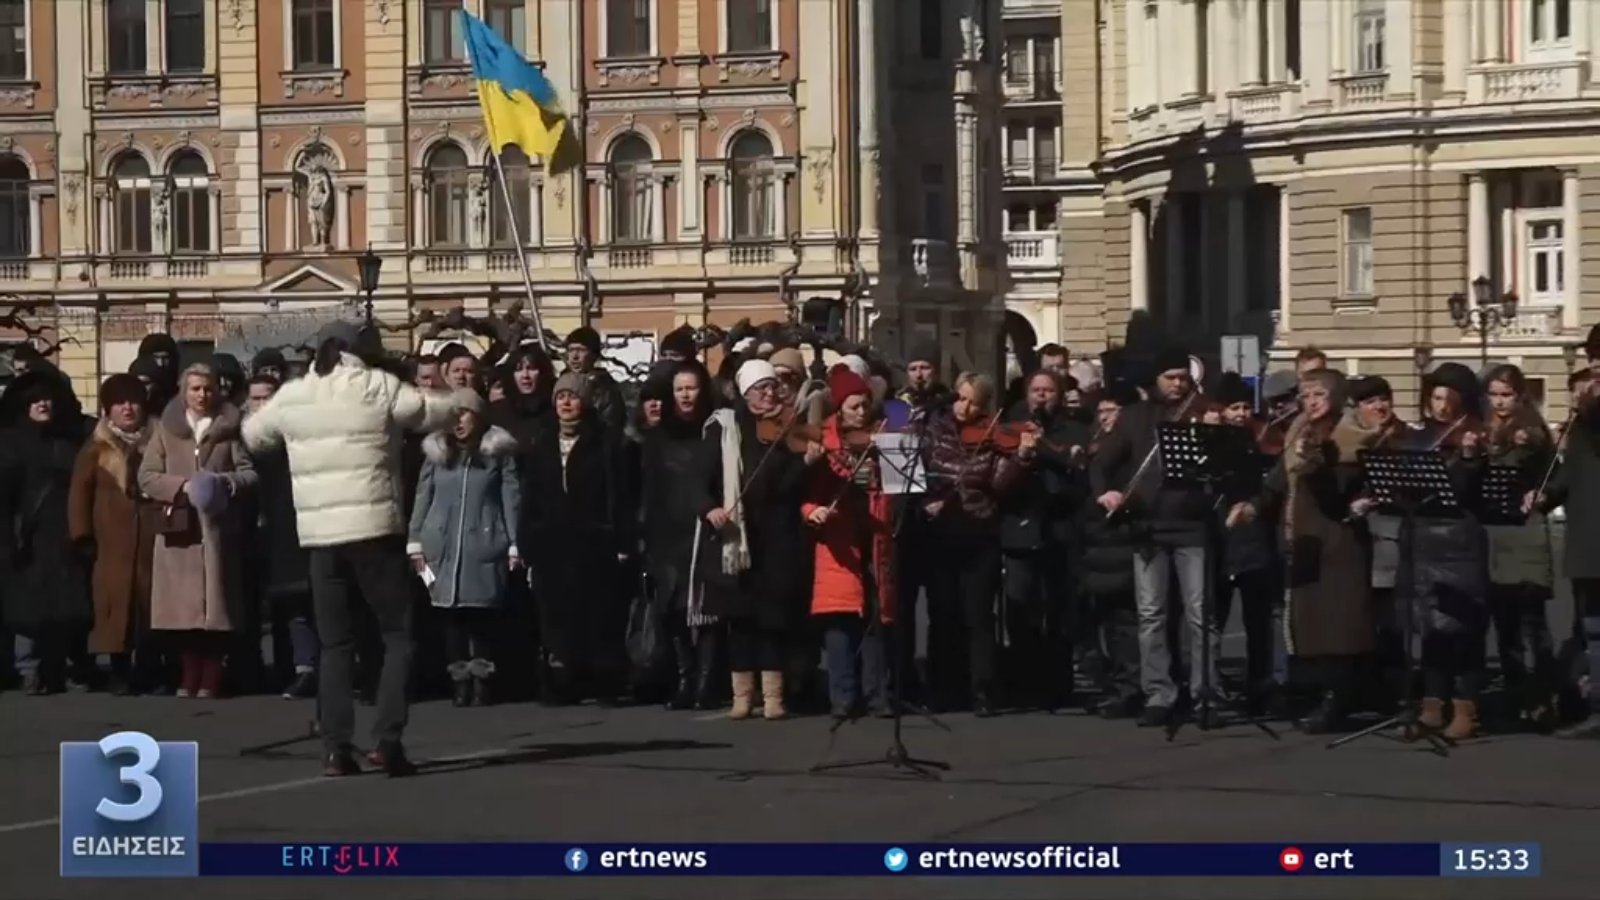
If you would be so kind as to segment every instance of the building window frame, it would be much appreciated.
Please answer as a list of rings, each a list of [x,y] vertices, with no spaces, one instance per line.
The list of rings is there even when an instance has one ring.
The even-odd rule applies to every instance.
[[[486,197],[488,222],[487,245],[494,249],[515,248],[514,236],[519,237],[524,246],[536,246],[533,232],[535,191],[534,164],[532,158],[518,146],[510,144],[501,152],[498,166],[493,158],[486,160],[486,178],[490,192],[495,196]],[[507,195],[515,211],[514,216],[508,208]],[[503,193],[499,183],[503,174],[505,183]],[[513,153],[515,157],[508,161],[506,156]],[[514,221],[516,229],[509,227]]]
[[[0,166],[14,169],[16,177],[0,177],[0,259],[15,261],[34,257],[38,250],[38,236],[35,232],[36,208],[37,202],[33,195],[33,173],[27,162],[15,154],[0,155]],[[0,176],[10,173],[0,172]]]
[[[775,240],[783,233],[786,224],[779,220],[783,207],[778,196],[783,184],[777,162],[777,146],[771,137],[760,129],[745,129],[729,143],[727,161],[729,196],[727,231],[730,240],[736,242],[769,242]],[[756,153],[741,154],[741,144],[752,145],[756,139],[765,145],[764,155]]]
[[[32,24],[32,0],[6,0],[0,7],[8,19],[15,18],[20,12],[20,21],[10,21],[0,24],[0,28],[21,29],[20,41],[16,40],[17,36],[14,31],[9,53],[0,55],[0,81],[33,81]]]
[[[470,247],[473,239],[472,216],[472,168],[470,155],[462,145],[453,141],[442,141],[427,150],[423,166],[423,180],[425,196],[425,244],[428,249],[458,250]],[[439,156],[449,153],[459,155],[459,163],[451,163],[447,168],[440,163]]]
[[[606,176],[609,195],[607,201],[609,243],[622,245],[644,245],[662,240],[656,229],[658,194],[656,180],[656,155],[649,141],[637,133],[631,133],[617,139],[608,150]],[[648,153],[645,159],[617,159],[618,151],[635,140]]]
[[[602,0],[599,4],[599,28],[600,56],[601,60],[653,58],[659,56],[659,30],[660,20],[658,0]],[[614,28],[613,18],[630,6],[636,11],[633,20],[637,22],[637,9],[644,8],[647,14],[646,32],[649,40],[643,41],[644,49],[630,48],[620,51],[613,46]]]
[[[140,0],[107,0],[105,7],[106,47],[106,71],[111,77],[147,75],[149,69],[150,36],[147,4]]]
[[[777,52],[781,46],[779,35],[780,23],[779,10],[781,5],[779,0],[718,0],[718,12],[720,43],[719,48],[721,53],[748,54],[763,54]],[[765,19],[765,42],[739,40],[735,23],[740,15],[750,15],[753,22]],[[735,7],[749,5],[754,8],[747,13]]]
[[[1519,24],[1524,33],[1522,41],[1530,61],[1537,61],[1570,53],[1574,45],[1573,33],[1574,27],[1571,0],[1526,0]]]
[[[342,66],[342,20],[340,0],[283,0],[286,69],[292,73],[328,72],[340,70]],[[331,62],[310,58],[302,62],[299,55],[301,44],[298,26],[302,19],[310,22],[313,32],[311,43],[316,44],[321,35],[320,28],[316,27],[318,17],[326,13],[330,20]],[[314,57],[316,48],[312,45],[308,57]]]
[[[527,18],[528,4],[527,0],[483,0],[483,21],[497,34],[504,39],[520,54],[527,57]]]
[[[167,164],[167,181],[170,224],[168,228],[167,241],[169,252],[175,255],[203,255],[215,252],[213,228],[216,218],[212,203],[213,176],[204,157],[195,151],[190,150],[178,153]],[[180,167],[191,161],[198,163],[198,171],[180,171]]]
[[[1384,0],[1357,0],[1352,23],[1352,74],[1360,77],[1387,73],[1387,12]]]
[[[205,0],[162,0],[162,40],[164,72],[180,75],[196,75],[205,73],[209,69],[207,30],[207,12]]]
[[[465,8],[461,0],[422,0],[422,58],[424,65],[438,67],[461,66],[467,63],[464,28],[460,12]]]
[[[1348,207],[1340,211],[1340,292],[1342,297],[1350,299],[1371,299],[1376,297],[1375,237],[1375,220],[1372,206]]]
[[[113,160],[108,179],[111,195],[112,216],[111,223],[111,249],[114,253],[147,255],[154,252],[153,215],[155,180],[148,160],[140,154],[130,151]],[[143,172],[127,171],[135,163],[142,167]]]

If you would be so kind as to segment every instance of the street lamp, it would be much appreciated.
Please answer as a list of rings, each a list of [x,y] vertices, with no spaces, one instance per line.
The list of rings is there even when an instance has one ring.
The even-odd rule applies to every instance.
[[[383,261],[370,246],[359,260],[359,275],[360,289],[365,295],[365,323],[370,327],[374,322],[374,294],[378,286]]]
[[[1518,297],[1510,291],[1495,299],[1492,283],[1487,276],[1480,275],[1471,283],[1472,295],[1471,301],[1465,294],[1457,293],[1448,298],[1447,303],[1452,322],[1463,331],[1476,330],[1479,336],[1480,350],[1480,365],[1487,367],[1489,338],[1490,332],[1509,324],[1517,315]]]

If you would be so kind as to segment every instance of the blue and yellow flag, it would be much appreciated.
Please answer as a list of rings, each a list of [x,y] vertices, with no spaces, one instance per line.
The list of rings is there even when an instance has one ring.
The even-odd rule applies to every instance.
[[[530,156],[535,154],[549,159],[555,155],[567,125],[554,89],[546,77],[486,24],[463,10],[461,14],[465,28],[465,41],[477,85],[480,104],[491,146],[497,154],[509,144],[515,144]]]

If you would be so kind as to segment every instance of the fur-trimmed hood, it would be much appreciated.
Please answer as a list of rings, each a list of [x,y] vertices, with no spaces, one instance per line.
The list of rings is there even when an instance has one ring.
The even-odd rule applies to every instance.
[[[488,461],[511,457],[517,450],[517,442],[508,431],[498,426],[490,426],[483,434],[478,443],[477,454]],[[437,465],[449,465],[451,461],[450,446],[450,435],[441,431],[429,435],[422,441],[422,449],[427,459]]]
[[[204,436],[206,444],[216,444],[239,437],[242,417],[239,408],[224,400],[212,418],[212,422]],[[194,441],[194,433],[185,411],[183,399],[180,395],[169,401],[163,411],[160,420],[161,426],[170,434],[182,440]]]

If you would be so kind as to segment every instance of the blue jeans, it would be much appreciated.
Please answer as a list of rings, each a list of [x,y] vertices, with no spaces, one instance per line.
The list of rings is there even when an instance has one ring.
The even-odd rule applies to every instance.
[[[37,653],[38,648],[36,643],[31,637],[21,634],[15,634],[13,640],[13,652],[12,657],[14,669],[17,675],[24,678],[37,673],[40,663],[40,659]]]
[[[886,661],[881,630],[877,628],[868,629],[863,617],[847,614],[824,616],[824,644],[831,707],[836,711],[853,709],[860,698],[875,708],[886,708]],[[858,678],[857,659],[858,655],[860,668]]]

